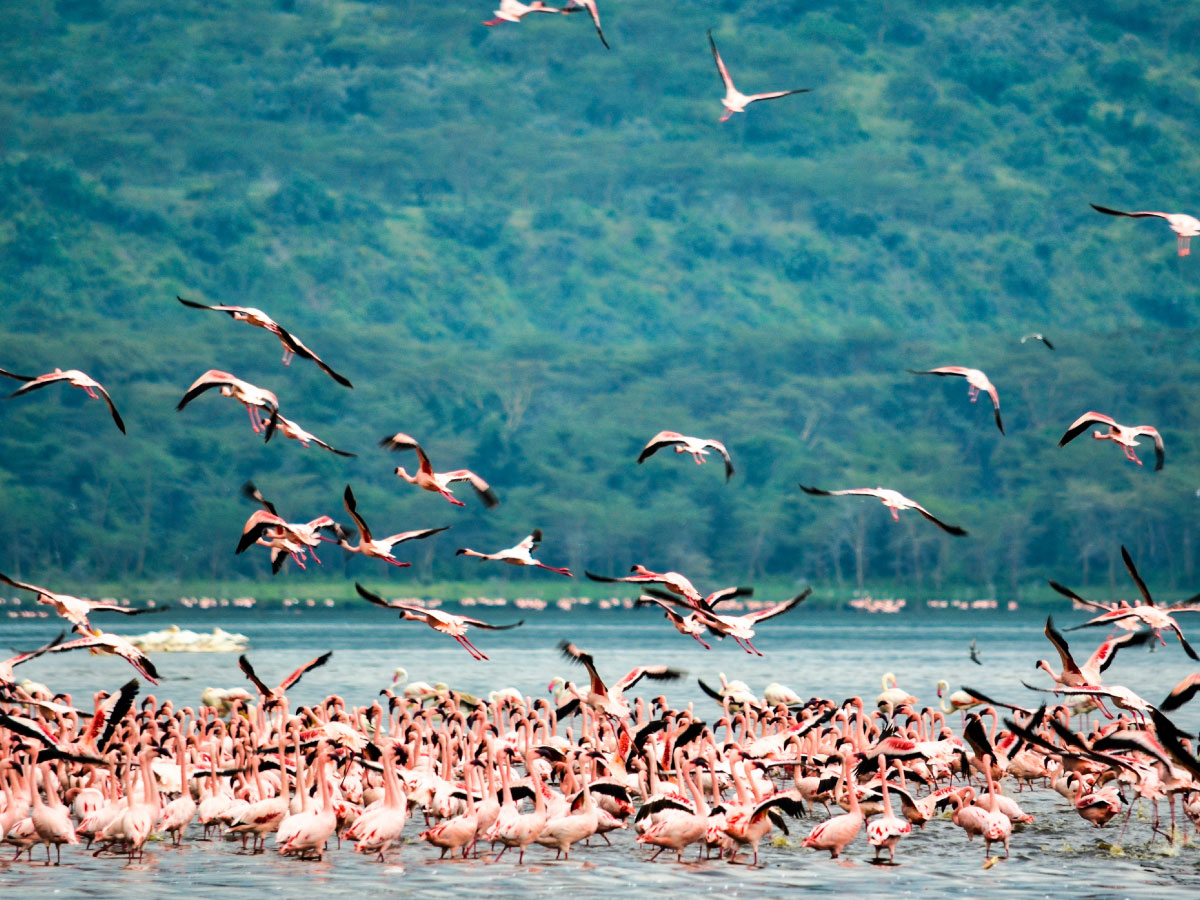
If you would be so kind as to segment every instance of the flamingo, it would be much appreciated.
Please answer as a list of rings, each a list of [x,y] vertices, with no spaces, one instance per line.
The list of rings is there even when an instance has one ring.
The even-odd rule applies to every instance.
[[[811,586],[800,594],[788,600],[769,607],[739,616],[722,615],[717,613],[709,603],[703,601],[696,608],[700,620],[710,631],[723,637],[730,636],[748,653],[763,656],[751,642],[755,633],[754,626],[761,622],[783,614],[793,609],[806,599],[812,592]],[[672,602],[679,602],[668,595],[662,595],[658,598]],[[646,593],[655,597],[655,589],[648,589]]]
[[[197,805],[190,794],[187,766],[187,756],[186,747],[182,736],[177,733],[175,743],[180,768],[181,790],[180,796],[165,806],[158,826],[160,830],[170,833],[174,844],[178,845],[187,827],[195,816],[197,811]]]
[[[65,381],[71,385],[83,389],[91,399],[103,399],[108,407],[114,421],[121,432],[126,434],[126,427],[108,392],[102,385],[80,370],[62,370],[56,367],[52,372],[37,376],[27,376],[0,369],[0,375],[26,383],[9,395],[15,397],[57,383]]]
[[[528,4],[515,0],[500,0],[500,8],[494,11],[495,18],[482,22],[486,26],[492,27],[507,22],[518,23],[527,15],[534,13],[560,13],[564,10],[545,6],[543,0],[533,0]]]
[[[902,689],[899,689],[895,673],[888,672],[881,677],[881,684],[882,690],[876,699],[877,708],[893,710],[902,705],[916,706],[919,700]]]
[[[265,329],[278,337],[284,348],[283,363],[287,367],[295,355],[311,360],[323,371],[340,384],[349,388],[353,387],[352,383],[330,367],[296,337],[284,329],[264,312],[256,308],[224,305],[207,305],[188,300],[177,296],[177,300],[182,304],[191,308],[222,312],[228,315],[236,321],[240,321]]]
[[[657,604],[664,611],[664,615],[672,624],[679,633],[693,638],[707,650],[712,650],[711,645],[706,642],[702,636],[708,630],[699,611],[694,611],[685,616],[679,614],[672,606],[672,602],[652,595],[644,594],[635,601],[639,605]]]
[[[269,440],[277,424],[278,410],[278,399],[274,393],[251,384],[223,371],[213,369],[202,374],[188,389],[175,408],[181,410],[202,393],[213,388],[218,388],[222,396],[235,398],[246,407],[255,434],[265,432],[266,440]],[[269,420],[264,426],[259,409],[264,409],[270,412]]]
[[[475,489],[486,508],[493,508],[499,504],[499,499],[486,481],[472,471],[464,469],[441,473],[435,473],[428,457],[424,450],[414,438],[400,432],[381,439],[380,445],[392,451],[415,450],[419,461],[419,470],[412,476],[402,467],[396,467],[394,473],[409,483],[431,492],[440,494],[451,503],[458,506],[466,506],[463,502],[454,497],[449,485],[453,483],[467,481]]]
[[[1055,350],[1054,346],[1042,333],[1031,333],[1021,337],[1020,341],[1023,345],[1028,341],[1033,341],[1042,343],[1050,350]]]
[[[356,583],[355,587],[360,596],[374,604],[388,609],[401,610],[403,620],[422,621],[434,630],[451,636],[477,660],[488,660],[487,656],[477,649],[465,636],[468,628],[472,626],[490,630],[506,630],[523,625],[523,620],[507,625],[493,625],[471,617],[455,615],[441,610],[427,609],[398,601],[387,601]]]
[[[292,420],[277,414],[276,419],[276,430],[287,438],[299,441],[301,445],[306,448],[313,443],[333,453],[344,457],[355,458],[357,454],[335,448],[304,429]]]
[[[1106,640],[1096,649],[1082,666],[1076,663],[1062,634],[1054,627],[1052,616],[1048,616],[1044,632],[1059,654],[1062,665],[1061,672],[1056,674],[1045,659],[1039,659],[1035,666],[1044,670],[1059,684],[1076,687],[1085,686],[1099,686],[1102,680],[1101,675],[1114,661],[1118,650],[1125,646],[1145,643],[1151,638],[1152,632],[1128,632],[1122,636]]]
[[[263,702],[264,708],[280,705],[286,705],[286,691],[296,684],[303,675],[326,664],[332,655],[332,650],[305,663],[296,669],[285,678],[274,688],[269,688],[257,675],[248,659],[244,654],[239,656],[238,662],[239,666],[248,679],[252,682],[258,691]]]
[[[795,89],[746,95],[737,90],[718,51],[710,29],[707,33],[712,52],[718,71],[726,89],[726,93],[722,101],[724,112],[718,121],[725,122],[734,114],[743,112],[749,104],[757,101],[774,99],[794,94],[808,92],[812,89]]]
[[[1200,235],[1200,220],[1190,215],[1179,213],[1168,213],[1153,211],[1124,212],[1092,204],[1088,204],[1097,211],[1106,215],[1135,218],[1154,217],[1163,219],[1177,236],[1177,255],[1181,257],[1190,255],[1190,239],[1195,236]]]
[[[335,525],[335,532],[338,536],[339,544],[347,551],[382,560],[396,567],[408,567],[412,563],[397,561],[391,549],[397,544],[412,540],[424,539],[447,529],[451,526],[416,530],[399,533],[380,539],[373,539],[370,530],[358,512],[356,498],[348,484],[344,493],[344,506],[359,530],[360,538],[358,546],[350,546],[347,534]]]
[[[542,781],[528,751],[526,757],[526,768],[533,782],[534,812],[529,814],[520,814],[512,797],[508,765],[502,766],[503,801],[493,827],[484,836],[486,840],[503,843],[504,847],[496,858],[497,862],[510,847],[519,848],[519,864],[523,864],[523,853],[525,848],[534,842],[545,826],[549,818],[542,790]]]
[[[572,643],[563,641],[558,645],[565,658],[585,667],[590,677],[590,686],[584,702],[606,715],[619,720],[626,720],[630,714],[629,703],[623,694],[643,678],[654,680],[678,680],[685,672],[661,665],[635,667],[609,688],[599,676],[592,655],[580,649]],[[577,691],[576,698],[581,696]]]
[[[566,7],[561,11],[565,13],[570,13],[582,10],[586,10],[591,18],[599,38],[606,49],[611,49],[602,31],[598,9],[596,0],[568,0]]]
[[[910,374],[921,375],[950,376],[965,377],[969,386],[969,401],[975,404],[981,391],[986,392],[991,399],[994,411],[995,421],[1000,432],[1004,435],[1004,429],[1001,417],[998,393],[995,387],[984,372],[978,369],[955,366],[944,366],[922,371],[907,370]]]
[[[542,540],[542,532],[540,528],[535,528],[530,535],[513,547],[490,554],[483,553],[467,548],[458,549],[455,555],[464,555],[485,560],[497,561],[519,566],[539,567],[572,578],[572,574],[568,568],[560,568],[546,565],[533,558],[531,554],[535,551]]]
[[[729,454],[724,444],[716,440],[691,437],[672,431],[661,431],[652,438],[642,450],[636,461],[639,465],[658,451],[667,447],[673,447],[676,453],[688,453],[692,455],[697,465],[703,464],[710,449],[715,451],[724,459],[726,482],[732,477],[735,471]]]
[[[635,564],[630,571],[635,574],[622,577],[612,577],[597,575],[585,570],[586,577],[596,582],[609,583],[661,584],[673,593],[686,598],[691,604],[697,606],[705,600],[689,579],[677,572],[656,573],[639,564]],[[729,599],[725,592],[717,592],[722,595],[717,599]],[[753,590],[748,589],[737,589],[742,595]],[[717,601],[709,598],[709,603]]]
[[[898,511],[902,510],[913,509],[947,533],[956,536],[964,536],[968,533],[960,527],[948,525],[935,517],[921,505],[894,490],[877,487],[828,491],[800,484],[800,488],[807,494],[821,496],[873,496],[880,500],[890,511],[894,520],[899,521]]]
[[[125,607],[114,603],[97,602],[64,594],[59,594],[42,587],[17,581],[0,572],[0,581],[13,587],[36,594],[39,602],[53,607],[57,613],[73,625],[79,627],[89,627],[88,615],[98,611],[117,612],[126,615],[135,615],[158,612],[170,607],[150,608]]]
[[[879,760],[883,809],[882,816],[867,823],[867,841],[875,850],[875,860],[878,861],[881,849],[888,849],[890,862],[894,863],[894,847],[903,836],[911,834],[912,828],[911,823],[906,819],[895,816],[891,805],[887,775],[887,757],[881,753]]]
[[[1074,421],[1059,441],[1058,447],[1064,446],[1084,432],[1091,425],[1109,426],[1107,432],[1093,431],[1093,438],[1097,440],[1111,440],[1123,447],[1126,458],[1138,465],[1142,465],[1133,448],[1139,445],[1138,436],[1149,436],[1154,442],[1156,459],[1155,471],[1162,470],[1165,459],[1165,453],[1163,439],[1157,429],[1150,425],[1128,426],[1119,424],[1109,416],[1090,410]]]
[[[47,650],[48,654],[87,648],[93,653],[110,653],[121,657],[131,664],[141,675],[153,684],[157,684],[158,673],[147,655],[123,637],[115,634],[82,626],[76,626],[75,631],[83,636],[77,639],[58,644]]]
[[[285,553],[291,556],[300,567],[304,568],[303,555],[307,550],[319,565],[321,561],[316,557],[315,548],[323,540],[334,540],[320,536],[321,529],[335,529],[337,524],[330,516],[321,516],[307,523],[288,523],[279,516],[265,510],[254,512],[246,522],[235,553],[240,554],[256,543],[272,548],[273,573],[278,571]]]
[[[62,641],[65,637],[65,632],[58,635],[53,641],[35,650],[20,654],[5,660],[0,660],[0,693],[12,690],[15,686],[14,667],[41,656]]]
[[[837,786],[846,790],[848,798],[849,812],[829,819],[815,827],[803,841],[803,846],[821,850],[828,850],[831,854],[831,858],[837,858],[853,840],[863,827],[864,817],[858,801],[856,788],[849,774],[849,761],[847,755],[841,755],[842,768]]]
[[[50,846],[54,843],[56,850],[56,864],[61,864],[61,844],[78,844],[79,840],[70,820],[69,810],[61,801],[57,793],[52,787],[51,768],[47,763],[40,766],[31,765],[29,769],[29,787],[32,805],[31,820],[39,842],[45,845],[47,853],[47,865],[50,865]],[[41,769],[48,802],[44,803],[37,789],[35,773],[39,767]]]
[[[334,812],[326,770],[327,750],[323,741],[319,746],[314,768],[314,776],[319,786],[320,796],[319,804],[316,809],[304,811],[288,818],[290,824],[286,838],[281,832],[276,834],[277,851],[283,855],[295,855],[303,857],[313,855],[319,860],[323,858],[325,845],[337,826],[337,816]]]

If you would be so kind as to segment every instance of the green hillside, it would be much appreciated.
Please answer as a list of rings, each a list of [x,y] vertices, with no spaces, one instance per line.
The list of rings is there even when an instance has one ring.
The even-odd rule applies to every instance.
[[[341,489],[352,483],[365,518],[381,533],[452,523],[454,530],[413,548],[409,573],[354,559],[346,575],[401,584],[486,577],[545,580],[453,557],[456,546],[499,549],[542,526],[546,561],[616,574],[635,562],[685,572],[706,586],[763,578],[842,586],[885,581],[931,592],[969,583],[1016,596],[1051,576],[1074,585],[1123,583],[1118,546],[1126,542],[1157,589],[1195,590],[1200,468],[1195,384],[1200,380],[1197,257],[1179,258],[1165,223],[1100,216],[1087,205],[1192,212],[1200,165],[1200,11],[1160,2],[1030,4],[786,2],[601,3],[608,52],[583,13],[485,29],[490,3],[34,1],[7,9],[0,52],[0,367],[24,374],[79,367],[106,384],[130,427],[122,438],[100,404],[65,386],[0,403],[0,570],[82,593],[101,583],[265,577],[265,553],[232,554],[250,506],[237,491],[252,478],[291,520],[343,514]],[[277,438],[264,448],[235,403],[210,393],[176,414],[182,392],[208,368],[223,369],[278,393],[284,413],[357,460]],[[416,462],[376,446],[395,430],[419,437],[440,469],[471,467],[492,481],[504,501],[498,510],[456,509],[397,480],[390,469]],[[1089,408],[1162,430],[1168,464],[1158,473],[1089,438],[1055,447],[1067,424]],[[356,384],[349,392],[299,358],[284,370],[272,335],[176,304],[175,297],[264,308]],[[805,497],[797,482],[828,488],[890,485],[971,533],[958,540],[907,514],[897,525],[875,501]],[[667,452],[635,465],[644,441],[663,428],[725,440],[739,472],[732,481]],[[718,124],[722,89],[704,34],[709,27],[742,91],[811,87]],[[950,364],[982,367],[998,386],[1008,435],[997,433],[986,399],[972,406],[960,379],[915,378],[904,370]],[[322,579],[343,574],[339,551],[329,550]],[[1056,352],[1018,338],[1036,330],[1052,338]]]

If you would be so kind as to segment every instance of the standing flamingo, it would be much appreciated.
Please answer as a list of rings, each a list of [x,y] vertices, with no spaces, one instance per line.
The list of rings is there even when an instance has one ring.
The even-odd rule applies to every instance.
[[[815,827],[803,841],[803,846],[821,850],[828,850],[831,854],[831,858],[837,858],[853,840],[863,827],[864,817],[858,802],[857,789],[854,780],[850,777],[848,756],[841,755],[842,768],[838,785],[846,790],[848,798],[849,812],[829,819]]]

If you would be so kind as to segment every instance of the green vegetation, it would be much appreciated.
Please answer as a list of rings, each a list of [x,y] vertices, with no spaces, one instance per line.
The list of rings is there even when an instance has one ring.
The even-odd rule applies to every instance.
[[[1075,585],[1124,584],[1118,545],[1127,543],[1154,589],[1195,590],[1199,472],[1195,386],[1200,380],[1197,257],[1178,259],[1165,224],[1100,217],[1087,204],[1193,212],[1200,165],[1200,10],[1156,0],[1009,4],[747,0],[601,5],[612,52],[602,49],[585,15],[532,17],[520,25],[482,28],[490,3],[30,1],[7,10],[0,54],[0,367],[27,374],[78,366],[106,384],[130,427],[122,438],[101,405],[64,386],[0,404],[0,570],[82,594],[103,584],[215,584],[269,576],[264,552],[232,553],[250,506],[237,489],[252,478],[288,518],[342,517],[341,488],[353,483],[362,513],[378,533],[453,523],[454,531],[411,547],[409,572],[354,559],[345,574],[393,588],[483,577],[477,561],[454,558],[454,547],[501,548],[542,526],[546,562],[618,574],[635,562],[685,572],[700,584],[809,581],[843,592],[863,583],[905,584],[910,598],[970,585],[1022,598],[1047,576]],[[347,460],[279,438],[262,447],[235,403],[210,393],[176,414],[184,389],[207,368],[223,369],[278,393],[284,414],[358,459]],[[400,429],[420,438],[439,468],[473,467],[496,485],[504,504],[488,514],[468,495],[465,511],[400,483],[377,439]],[[1108,442],[1054,446],[1067,424],[1088,408],[1163,430],[1167,468],[1134,467]],[[301,359],[283,370],[271,335],[175,303],[174,295],[263,308],[356,383],[348,392]],[[909,514],[896,525],[875,501],[804,497],[796,482],[829,488],[890,485],[972,533],[954,540]],[[739,470],[733,481],[667,453],[635,466],[640,446],[662,427],[725,440]],[[810,86],[814,92],[759,105],[719,126],[721,87],[703,34],[709,26],[743,91]],[[1008,437],[958,379],[917,379],[903,370],[949,364],[979,366],[998,384]],[[340,550],[325,549],[326,570],[281,574],[282,592],[305,593],[304,579],[341,577]],[[532,589],[555,576],[491,571]],[[1018,342],[1028,331],[1043,331],[1059,350]]]

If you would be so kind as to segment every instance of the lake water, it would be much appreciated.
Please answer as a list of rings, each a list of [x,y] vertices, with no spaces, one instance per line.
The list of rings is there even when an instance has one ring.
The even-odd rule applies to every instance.
[[[787,846],[764,846],[759,869],[715,860],[677,864],[666,853],[651,865],[628,833],[613,833],[613,846],[579,847],[569,862],[553,862],[553,852],[534,846],[520,868],[512,859],[438,862],[434,850],[416,841],[420,821],[410,821],[406,843],[383,865],[333,846],[324,863],[242,854],[239,843],[187,841],[181,848],[150,844],[143,864],[126,865],[121,859],[95,859],[79,848],[64,849],[62,868],[0,862],[2,896],[120,896],[134,900],[168,897],[360,896],[368,892],[422,896],[606,895],[617,889],[635,897],[658,893],[767,897],[796,892],[860,896],[1085,897],[1195,897],[1200,889],[1200,839],[1189,823],[1190,844],[1150,841],[1149,808],[1135,813],[1121,851],[1110,851],[1120,824],[1095,830],[1055,793],[1040,791],[1017,798],[1038,820],[1013,834],[1012,858],[984,871],[982,842],[971,843],[948,821],[936,820],[898,845],[896,867],[874,866],[863,834],[840,861],[799,847],[800,838],[825,815],[795,821]],[[675,706],[692,701],[702,718],[717,718],[717,706],[699,690],[696,676],[715,686],[721,673],[747,681],[758,692],[770,681],[780,681],[804,696],[875,698],[883,673],[894,672],[901,687],[933,706],[938,679],[972,686],[1003,700],[1034,706],[1044,697],[1022,688],[1020,679],[1044,686],[1049,678],[1033,668],[1038,657],[1058,661],[1042,630],[1045,615],[1030,611],[914,612],[891,616],[801,609],[763,625],[755,642],[766,657],[751,657],[726,640],[707,652],[652,610],[519,611],[512,608],[476,608],[468,612],[498,624],[525,618],[524,627],[504,632],[472,632],[472,639],[492,660],[476,663],[452,640],[365,604],[341,609],[293,608],[288,610],[180,609],[127,621],[111,614],[96,617],[101,626],[127,634],[175,625],[204,632],[218,626],[250,636],[249,656],[263,680],[273,685],[298,664],[332,649],[329,664],[307,675],[290,694],[295,705],[338,693],[351,704],[368,705],[401,665],[413,680],[440,681],[478,696],[506,686],[540,698],[555,674],[581,681],[585,674],[562,658],[555,646],[565,638],[592,652],[603,675],[612,681],[637,664],[666,663],[689,671],[685,682],[639,684],[632,694],[666,694]],[[204,687],[249,687],[232,654],[154,653],[162,679],[155,696],[195,706]],[[119,659],[68,653],[24,665],[17,673],[73,693],[77,704],[90,708],[92,691],[117,687],[134,673]],[[1123,684],[1155,703],[1196,666],[1173,641],[1151,653],[1140,647],[1120,652],[1105,682]],[[0,619],[0,643],[25,649],[52,637],[58,626],[53,620]],[[1078,657],[1085,657],[1105,635],[1099,628],[1067,634]],[[1199,702],[1175,717],[1184,728],[1200,728]],[[1084,615],[1063,609],[1055,618],[1060,627],[1083,621]],[[971,663],[966,648],[976,638],[984,665]]]

